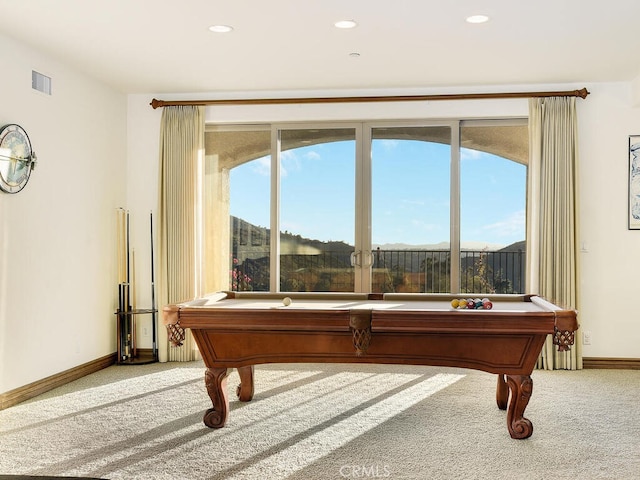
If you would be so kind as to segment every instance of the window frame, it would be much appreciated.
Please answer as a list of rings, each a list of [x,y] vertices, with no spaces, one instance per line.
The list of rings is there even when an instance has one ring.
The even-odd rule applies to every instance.
[[[241,130],[271,131],[270,155],[271,159],[270,197],[270,291],[276,292],[280,290],[280,181],[281,148],[280,131],[290,129],[356,128],[355,142],[356,192],[355,205],[355,248],[371,255],[372,245],[371,233],[372,193],[371,150],[372,143],[371,132],[375,128],[418,127],[445,126],[450,128],[451,137],[450,146],[451,153],[450,164],[450,212],[449,219],[450,237],[449,241],[450,267],[450,293],[459,293],[461,288],[461,248],[460,204],[461,200],[460,181],[460,132],[463,127],[484,126],[522,126],[528,124],[528,117],[513,117],[511,118],[479,118],[387,120],[348,121],[262,122],[247,124],[225,124],[207,125],[207,131],[215,130],[226,131]],[[360,268],[355,277],[354,292],[366,292],[371,290],[371,268]],[[528,185],[525,189],[525,199],[528,204],[529,194]],[[528,234],[525,230],[525,241]],[[527,178],[529,173],[527,164]]]

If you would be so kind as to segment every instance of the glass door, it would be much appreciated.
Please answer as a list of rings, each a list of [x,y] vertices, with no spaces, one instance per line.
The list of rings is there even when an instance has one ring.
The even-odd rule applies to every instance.
[[[452,129],[450,125],[440,126],[375,126],[370,129],[371,163],[371,292],[451,292],[451,178],[452,152],[451,145]]]
[[[343,126],[323,128],[297,128],[293,127],[279,127],[277,133],[279,181],[272,190],[277,197],[271,204],[279,206],[279,210],[271,217],[276,219],[276,228],[272,225],[272,231],[279,232],[278,274],[278,289],[282,291],[351,292],[358,288],[355,276],[356,224],[356,175],[357,143],[356,138],[361,130],[358,126]]]

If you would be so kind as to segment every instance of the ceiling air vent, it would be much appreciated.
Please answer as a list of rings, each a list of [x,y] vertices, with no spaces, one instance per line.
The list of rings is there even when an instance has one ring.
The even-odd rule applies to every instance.
[[[32,88],[48,95],[51,95],[51,78],[40,73],[36,71],[32,71]]]

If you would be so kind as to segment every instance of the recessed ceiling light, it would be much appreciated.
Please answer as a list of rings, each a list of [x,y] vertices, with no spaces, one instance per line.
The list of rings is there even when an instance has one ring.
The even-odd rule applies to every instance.
[[[483,23],[487,22],[489,19],[489,17],[485,15],[473,15],[468,17],[467,16],[466,20],[468,23],[472,23],[476,24]]]
[[[334,26],[338,28],[344,29],[348,29],[353,28],[357,26],[357,23],[353,20],[341,20],[334,23]]]
[[[216,33],[227,33],[233,31],[233,27],[226,25],[213,25],[209,27],[209,30]]]

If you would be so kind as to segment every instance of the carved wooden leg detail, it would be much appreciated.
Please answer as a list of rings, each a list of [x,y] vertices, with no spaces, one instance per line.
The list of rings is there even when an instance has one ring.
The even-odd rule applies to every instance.
[[[507,408],[508,399],[509,393],[509,388],[506,382],[504,374],[499,374],[497,377],[496,400],[499,409],[504,410]]]
[[[530,375],[507,375],[506,378],[511,394],[507,414],[507,424],[509,432],[512,438],[517,439],[522,439],[530,437],[533,431],[533,426],[531,422],[523,416],[532,393],[533,383]]]
[[[236,393],[240,401],[246,402],[250,401],[253,397],[254,391],[254,365],[242,367],[237,368],[240,379],[240,383],[237,388]]]
[[[208,368],[205,373],[205,384],[213,405],[213,408],[206,410],[203,420],[206,426],[213,428],[220,428],[224,426],[228,417],[229,405],[229,401],[227,393],[227,377],[230,372],[228,368]]]

